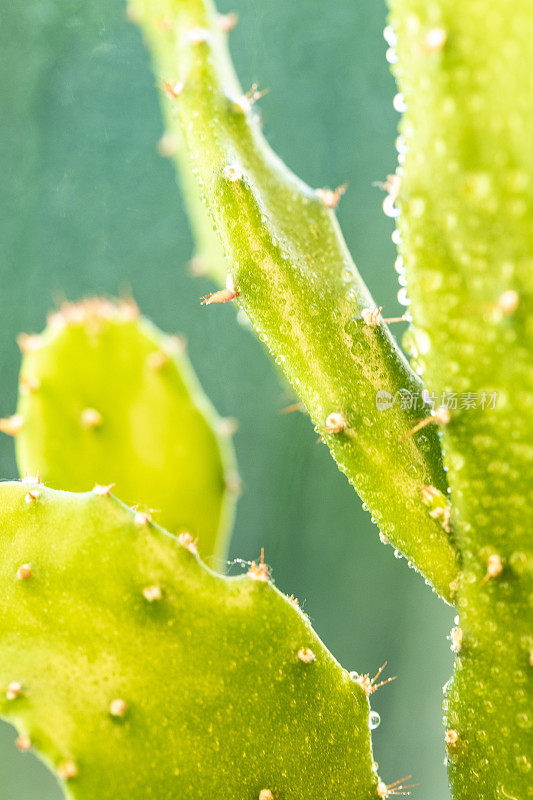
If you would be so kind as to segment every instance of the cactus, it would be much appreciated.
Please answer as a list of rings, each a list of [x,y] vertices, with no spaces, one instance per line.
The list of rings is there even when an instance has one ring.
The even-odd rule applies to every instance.
[[[219,419],[201,389],[186,356],[182,339],[166,336],[139,315],[136,305],[95,299],[76,304],[65,304],[59,312],[50,315],[47,328],[40,336],[21,336],[19,340],[23,353],[17,414],[3,423],[15,434],[17,461],[21,475],[39,473],[48,486],[83,492],[98,484],[104,487],[113,484],[113,491],[127,504],[139,504],[139,512],[150,513],[171,531],[187,530],[198,542],[202,556],[225,557],[228,531],[232,520],[237,483],[228,421]]]
[[[179,162],[188,161],[220,237],[228,262],[228,287],[207,302],[235,297],[301,397],[319,433],[373,515],[384,537],[401,550],[446,599],[452,596],[457,572],[456,553],[450,531],[421,502],[420,493],[427,484],[445,494],[447,488],[436,430],[429,427],[416,436],[408,436],[413,427],[430,410],[416,412],[401,400],[404,392],[420,393],[422,384],[408,366],[383,321],[347,252],[331,208],[339,199],[340,191],[312,190],[293,176],[266,146],[253,107],[256,91],[244,96],[233,73],[218,15],[205,0],[134,0],[131,16],[140,23],[152,51],[157,75],[163,79],[161,94],[170,135],[180,126]],[[376,407],[381,397],[394,404],[386,415]]]
[[[391,0],[391,46],[397,34],[397,64],[394,68],[406,110],[401,125],[403,152],[399,195],[401,246],[413,311],[414,341],[423,342],[424,353],[417,358],[428,387],[436,398],[451,397],[451,419],[442,436],[452,500],[452,522],[464,565],[457,592],[458,624],[452,637],[458,656],[447,699],[446,724],[447,757],[453,794],[459,800],[470,798],[525,798],[531,781],[531,696],[528,692],[533,646],[529,622],[532,585],[532,559],[527,508],[531,508],[530,458],[532,387],[532,329],[527,317],[532,288],[531,277],[533,235],[532,75],[524,66],[533,36],[532,4],[519,0],[509,10],[504,3],[481,4],[443,0],[432,6],[418,0]]]
[[[0,484],[0,576],[3,594],[0,675],[0,712],[18,728],[17,745],[24,751],[34,747],[61,779],[67,796],[81,800],[116,800],[151,797],[164,800],[230,797],[236,800],[318,797],[330,800],[374,799],[380,782],[372,768],[368,697],[373,687],[351,678],[323,646],[303,613],[270,583],[265,563],[252,564],[247,575],[229,579],[212,573],[197,557],[190,537],[175,537],[137,515],[110,494],[57,492],[30,480]]]
[[[181,132],[180,162],[187,159],[226,253],[228,287],[206,302],[237,300],[302,398],[318,430],[389,540],[402,550],[447,599],[455,596],[460,620],[452,635],[452,648],[459,654],[446,701],[446,740],[451,783],[455,798],[524,798],[531,765],[526,744],[532,721],[526,686],[533,644],[527,627],[527,598],[531,596],[531,553],[527,546],[528,449],[526,445],[531,394],[526,303],[530,293],[532,238],[531,74],[524,69],[533,35],[533,16],[529,3],[484,5],[474,2],[391,0],[393,27],[385,30],[401,91],[395,106],[408,109],[402,122],[399,170],[388,179],[386,205],[393,216],[401,212],[397,239],[405,266],[415,325],[406,337],[418,377],[423,374],[434,408],[419,420],[399,402],[383,415],[373,406],[378,390],[391,402],[394,396],[419,394],[420,384],[407,369],[346,252],[332,212],[343,190],[311,190],[296,179],[274,156],[263,139],[253,107],[256,91],[243,95],[235,79],[210,0],[135,0],[135,13],[152,53],[157,74],[167,76],[176,90],[162,95],[166,121]],[[441,425],[451,496],[440,469],[436,438],[428,422]],[[472,411],[472,397],[482,404]],[[456,552],[461,571],[455,575]]]
[[[288,171],[264,142],[254,105],[262,93],[255,87],[244,95],[233,71],[224,39],[232,21],[217,14],[210,0],[133,0],[128,16],[141,27],[154,59],[167,129],[159,149],[177,160],[199,240],[199,251],[213,277],[226,286],[203,299],[205,305],[236,300],[300,396],[321,438],[371,511],[385,541],[392,542],[459,613],[450,639],[457,663],[444,700],[447,758],[453,800],[525,800],[529,789],[531,713],[528,693],[533,653],[528,614],[533,582],[528,522],[531,386],[531,326],[527,318],[533,245],[532,77],[526,67],[533,30],[533,12],[527,2],[481,4],[475,0],[390,0],[392,25],[384,30],[400,91],[394,105],[403,111],[398,171],[387,180],[386,209],[400,221],[395,237],[407,278],[414,322],[403,340],[413,359],[409,367],[348,254],[333,213],[345,188],[311,190]],[[0,487],[0,579],[6,597],[1,642],[2,714],[16,724],[20,749],[36,748],[68,784],[68,797],[234,798],[238,800],[383,798],[406,793],[405,779],[385,785],[372,765],[369,700],[378,680],[343,671],[314,634],[305,615],[271,585],[263,557],[238,579],[214,575],[198,560],[190,533],[175,538],[112,496],[108,485],[80,495],[54,491],[33,479]],[[65,451],[84,452],[79,442],[107,417],[95,401],[81,403],[69,382],[80,357],[53,358],[54,346],[82,337],[88,347],[102,324],[150,342],[144,358],[134,357],[137,371],[154,345],[162,353],[161,337],[135,321],[98,319],[98,325],[70,324],[47,333],[25,356],[20,409],[4,426],[17,435],[20,462],[37,466],[33,454],[65,427],[60,444],[41,456],[54,484],[69,489],[73,466],[64,467]],[[109,403],[109,416],[124,411],[101,378],[93,384],[91,369],[86,388]],[[167,514],[182,514],[181,473],[161,500]],[[120,375],[120,386],[132,386],[104,347],[107,375]],[[50,373],[58,392],[46,404],[39,398]],[[74,404],[75,434],[57,408]],[[136,429],[126,431],[126,444],[134,449]],[[193,504],[200,502],[196,488],[187,491]]]

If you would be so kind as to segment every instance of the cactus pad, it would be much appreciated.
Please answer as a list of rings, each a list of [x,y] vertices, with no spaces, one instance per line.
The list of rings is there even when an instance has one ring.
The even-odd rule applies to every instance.
[[[40,336],[21,336],[20,343],[23,353],[17,414],[16,451],[20,475],[40,473],[42,480],[54,488],[86,492],[96,484],[109,485],[124,502],[137,505],[172,531],[186,530],[198,541],[202,556],[225,555],[226,534],[232,520],[236,485],[232,445],[224,431],[225,421],[218,418],[199,385],[178,337],[165,336],[139,314],[134,304],[89,300],[76,304],[68,304],[50,317],[46,330]]]
[[[265,564],[252,565],[248,574],[235,578],[220,577],[203,566],[186,539],[178,539],[136,515],[111,495],[60,493],[28,480],[0,485],[0,582],[3,599],[0,632],[0,713],[19,729],[19,746],[34,748],[63,781],[67,796],[81,800],[194,800],[220,798],[247,800],[270,797],[286,800],[364,800],[378,797],[378,779],[372,769],[368,698],[363,688],[343,670],[314,633],[305,615],[270,584]]]

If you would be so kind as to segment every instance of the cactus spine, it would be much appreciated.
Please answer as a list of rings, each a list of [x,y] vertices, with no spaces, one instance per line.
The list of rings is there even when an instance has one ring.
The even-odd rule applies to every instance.
[[[416,411],[401,402],[402,393],[420,394],[422,384],[406,363],[381,318],[348,253],[332,210],[341,192],[311,190],[286,169],[264,142],[254,110],[255,90],[244,95],[234,74],[217,14],[208,0],[133,0],[132,16],[141,26],[153,55],[155,71],[163,82],[161,95],[170,132],[180,128],[179,158],[193,174],[206,207],[218,231],[226,257],[229,278],[226,290],[214,300],[236,298],[300,395],[320,435],[368,507],[385,537],[403,552],[446,599],[452,596],[457,571],[456,554],[450,530],[423,504],[420,494],[426,484],[434,487],[445,497],[446,485],[436,430],[431,425],[415,436],[408,435],[425,411]],[[384,414],[376,408],[377,393],[396,401]]]

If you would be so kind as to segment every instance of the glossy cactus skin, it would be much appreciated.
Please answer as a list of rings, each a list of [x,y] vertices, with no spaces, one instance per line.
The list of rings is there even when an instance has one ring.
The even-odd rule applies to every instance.
[[[533,162],[532,71],[526,67],[533,39],[533,8],[528,0],[513,3],[442,0],[429,4],[420,0],[391,0],[391,22],[398,41],[396,74],[407,108],[400,126],[406,151],[401,177],[399,229],[415,328],[414,340],[424,341],[424,355],[418,357],[427,386],[438,398],[444,393],[458,393],[458,404],[442,437],[452,500],[452,522],[464,564],[456,598],[460,617],[451,641],[458,655],[453,679],[448,691],[446,718],[447,759],[453,794],[457,800],[525,799],[531,789],[531,683],[533,640],[531,633],[532,559],[530,522],[526,519],[533,504],[531,489],[532,385],[531,354],[533,347],[530,313],[533,257]]]
[[[28,480],[0,485],[0,581],[3,599],[0,638],[0,713],[18,728],[21,743],[32,747],[63,778],[66,796],[80,800],[129,800],[136,798],[196,800],[218,797],[246,800],[269,796],[298,800],[311,797],[335,800],[377,798],[378,778],[372,770],[368,696],[322,645],[304,614],[270,584],[263,565],[238,578],[224,578],[208,570],[184,542],[151,523],[139,524],[133,511],[110,495],[60,493]]]
[[[408,436],[423,411],[402,407],[401,391],[419,395],[422,385],[406,363],[382,320],[370,325],[364,316],[376,308],[348,253],[331,208],[336,198],[310,189],[285,168],[264,142],[250,95],[243,95],[234,74],[216,13],[209,0],[135,0],[130,5],[132,18],[139,22],[153,56],[169,133],[179,131],[179,161],[194,178],[224,249],[229,274],[228,297],[234,288],[239,303],[302,399],[320,435],[372,513],[384,536],[407,556],[445,598],[451,598],[458,568],[451,534],[431,515],[419,496],[423,485],[432,485],[445,494],[447,490],[436,429],[430,425],[414,436]],[[393,407],[383,412],[375,408],[378,391],[397,397]]]
[[[95,484],[113,485],[113,492],[126,503],[139,505],[139,511],[153,510],[153,519],[173,531],[187,530],[198,542],[201,555],[225,557],[227,533],[233,518],[236,484],[233,449],[228,435],[224,435],[224,422],[216,414],[199,385],[178,337],[165,336],[139,314],[133,303],[120,304],[102,300],[89,300],[76,304],[68,304],[49,318],[48,326],[40,336],[20,338],[23,354],[17,415],[22,426],[15,438],[17,461],[21,475],[38,473],[50,487],[79,491],[91,490]]]

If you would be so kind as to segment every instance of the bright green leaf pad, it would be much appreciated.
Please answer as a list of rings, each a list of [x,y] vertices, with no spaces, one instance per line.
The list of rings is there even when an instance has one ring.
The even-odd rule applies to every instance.
[[[252,107],[253,97],[243,95],[234,74],[219,19],[210,0],[135,0],[129,5],[131,18],[139,22],[151,51],[169,136],[174,148],[190,203],[198,207],[198,192],[204,204],[196,228],[203,229],[208,212],[219,237],[240,305],[302,399],[321,437],[372,513],[384,536],[410,559],[443,596],[450,599],[457,570],[454,547],[449,533],[429,512],[419,496],[424,484],[447,492],[437,433],[431,426],[411,438],[410,433],[422,414],[402,402],[402,392],[419,396],[423,385],[409,368],[382,319],[370,325],[364,319],[376,307],[347,250],[332,212],[330,195],[313,190],[295,177],[270,150],[261,133],[258,115]],[[392,402],[384,410],[378,407],[380,395]],[[220,270],[217,256],[212,272]],[[210,246],[202,239],[204,252]],[[191,195],[191,179],[196,186]]]
[[[266,581],[249,577],[227,578],[212,573],[179,540],[154,525],[137,523],[133,511],[111,496],[57,492],[38,484],[6,483],[0,486],[0,578],[3,601],[0,619],[0,712],[25,735],[50,766],[61,773],[69,763],[78,774],[65,783],[68,796],[82,800],[194,800],[220,798],[256,800],[263,789],[284,800],[363,800],[377,797],[377,778],[372,770],[368,700],[362,688],[342,669],[313,632],[305,615]],[[121,699],[127,707],[123,716],[111,716],[110,703]],[[6,700],[6,688],[15,681],[23,685],[19,696]],[[297,656],[301,648],[310,648],[316,659],[306,663]],[[27,578],[16,577],[21,564],[29,565],[32,573]],[[152,601],[143,594],[152,589]]]
[[[134,304],[92,300],[64,306],[58,313],[51,315],[45,332],[37,337],[23,337],[20,344],[25,353],[22,361],[18,410],[22,426],[16,438],[17,461],[21,475],[40,473],[44,482],[54,488],[80,492],[92,489],[95,484],[115,484],[113,492],[125,502],[154,510],[153,518],[171,531],[187,530],[198,540],[201,555],[225,556],[226,535],[233,516],[236,482],[233,451],[229,437],[222,435],[224,425],[205,396],[177,337],[166,336],[139,315]]]
[[[530,67],[533,32],[533,6],[529,0],[482,2],[478,0],[391,0],[391,21],[398,39],[396,74],[407,109],[401,124],[405,154],[401,175],[399,228],[415,327],[414,341],[420,343],[417,364],[435,397],[456,396],[443,442],[452,502],[452,522],[464,565],[457,592],[459,623],[452,637],[457,656],[455,674],[446,699],[447,757],[453,795],[457,800],[526,800],[532,787],[532,709],[533,639],[531,629],[533,579],[531,542],[533,405],[531,298],[533,293],[533,73]]]

